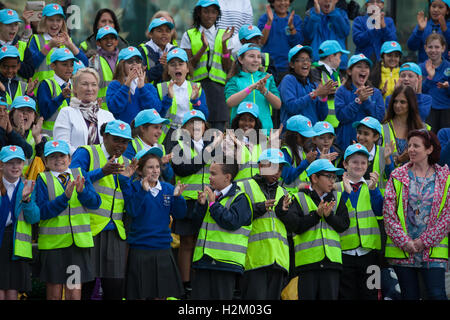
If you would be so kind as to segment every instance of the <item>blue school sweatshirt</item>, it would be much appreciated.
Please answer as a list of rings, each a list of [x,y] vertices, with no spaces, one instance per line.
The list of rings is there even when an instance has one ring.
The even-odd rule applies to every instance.
[[[122,85],[119,81],[113,80],[109,85],[106,94],[106,100],[109,111],[113,114],[115,118],[121,120],[130,124],[132,121],[140,111],[153,108],[161,114],[164,114],[170,107],[171,103],[169,104],[168,98],[164,97],[162,101],[159,98],[156,88],[152,84],[147,83],[141,88],[136,88],[134,96],[129,92],[130,88],[126,84]]]
[[[297,33],[293,35],[286,33],[286,29],[288,26],[288,21],[290,13],[289,11],[286,17],[282,18],[278,16],[274,11],[273,14],[273,19],[268,39],[262,49],[263,52],[269,53],[275,64],[278,73],[280,73],[288,71],[288,63],[287,58],[289,50],[297,44],[302,44],[304,40],[302,28],[302,20],[299,15],[294,14],[293,22]],[[257,26],[262,32],[267,21],[267,14],[264,14],[259,18]]]
[[[153,250],[170,249],[172,240],[171,231],[169,227],[170,220],[170,216],[176,219],[182,219],[186,213],[186,201],[182,196],[176,197],[173,196],[174,188],[170,183],[161,182],[162,191],[161,189],[155,198],[150,191],[146,191],[142,188],[141,181],[137,180],[133,182],[120,174],[119,179],[125,199],[126,212],[132,218],[127,239],[130,247],[138,249]]]
[[[52,98],[51,92],[49,87],[46,81],[42,81],[39,85],[37,93],[37,101],[38,105],[39,113],[44,119],[44,120],[48,120],[58,109],[65,100],[69,106],[70,102],[70,98],[64,98],[62,92],[54,98]],[[66,84],[62,85],[64,86],[60,86],[61,90],[62,90],[68,85]]]
[[[435,24],[430,18],[424,30],[422,31],[419,30],[418,26],[415,27],[412,33],[407,42],[408,48],[413,51],[418,51],[418,59],[417,63],[425,62],[428,58],[424,48],[426,39],[430,35],[434,32],[436,32],[443,35],[448,45],[450,42],[450,21],[447,21],[447,30],[444,34],[440,28],[440,24]],[[447,50],[443,54],[443,59],[448,59]]]
[[[422,87],[423,92],[430,95],[432,98],[432,108],[440,110],[449,109],[450,107],[450,87],[446,89],[441,89],[437,87],[437,83],[443,83],[447,81],[450,82],[450,61],[443,59],[441,64],[436,70],[435,75],[432,80],[428,79],[428,74],[425,66],[425,62],[419,65],[422,71],[423,76]]]
[[[305,43],[303,44],[310,44],[313,50],[313,55],[314,61],[319,61],[319,53],[318,53],[320,44],[326,40],[337,40],[344,50],[346,47],[346,39],[350,32],[350,22],[347,13],[338,7],[327,15],[323,14],[324,13],[317,14],[314,7],[309,10],[306,13],[302,28],[304,33]],[[346,70],[347,68],[348,55],[342,55],[340,69]]]
[[[450,128],[444,128],[440,130],[439,131],[437,136],[441,145],[441,151],[439,164],[443,167],[446,163],[449,167],[450,165]]]
[[[284,165],[282,170],[281,177],[283,179],[284,183],[289,184],[291,183],[303,173],[310,164],[306,159],[302,160],[300,164],[296,167],[293,167],[293,157],[292,159],[285,148],[281,149],[284,155],[285,160],[290,164],[288,165]]]
[[[425,122],[430,112],[432,104],[432,98],[430,95],[426,94],[416,94],[419,114],[422,121]],[[392,96],[387,96],[385,102],[385,108],[387,112],[389,106],[390,100]]]
[[[317,84],[307,79],[305,85],[302,84],[296,76],[292,74],[288,74],[282,80],[278,88],[282,100],[281,113],[281,122],[285,128],[287,120],[292,116],[300,114],[310,119],[313,125],[317,122],[325,119],[328,114],[328,107],[327,102],[322,102],[317,96],[314,100],[308,95],[317,88]]]
[[[355,50],[355,54],[363,53],[368,58],[375,62],[381,59],[380,51],[384,42],[389,41],[397,41],[396,28],[393,19],[389,17],[385,17],[386,28],[376,29],[374,28],[370,29],[367,25],[369,18],[368,14],[363,16],[359,16],[353,21],[352,33],[353,41],[356,47]]]
[[[356,141],[356,129],[351,126],[355,121],[359,121],[368,116],[374,117],[381,123],[385,115],[385,110],[383,97],[380,90],[374,87],[374,94],[361,104],[356,103],[355,100],[357,96],[355,93],[356,87],[352,84],[352,90],[350,91],[344,85],[338,88],[335,95],[335,106],[336,116],[340,123],[336,130],[337,142],[338,146],[344,151],[351,144],[353,140]]]

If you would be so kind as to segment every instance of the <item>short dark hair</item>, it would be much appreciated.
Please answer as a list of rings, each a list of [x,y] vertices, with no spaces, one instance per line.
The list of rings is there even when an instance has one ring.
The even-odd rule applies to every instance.
[[[220,163],[216,161],[216,162],[213,163],[220,165],[222,172],[225,176],[225,174],[230,174],[231,176],[231,181],[233,181],[238,173],[239,171],[239,166],[235,158],[233,158],[233,162],[232,163],[228,163],[231,161],[229,161],[230,159],[225,156],[220,160],[222,160]]]
[[[432,145],[433,147],[433,151],[428,157],[428,162],[431,166],[439,162],[440,158],[441,146],[439,141],[435,133],[426,129],[421,129],[419,130],[414,130],[409,132],[408,137],[408,142],[412,137],[416,136],[421,138],[423,142],[426,149],[429,149]]]
[[[274,4],[275,0],[268,0],[268,4],[269,3],[271,8],[273,9],[274,7],[273,6],[273,2]],[[291,3],[295,0],[289,0],[290,4],[293,4]]]

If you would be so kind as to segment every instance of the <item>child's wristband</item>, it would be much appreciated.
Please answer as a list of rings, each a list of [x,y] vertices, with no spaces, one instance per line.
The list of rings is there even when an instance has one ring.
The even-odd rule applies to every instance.
[[[23,28],[26,30],[31,29],[31,25],[27,25]]]
[[[45,44],[43,48],[47,50],[49,53],[51,51],[51,47],[47,44]]]
[[[251,91],[248,87],[243,90],[249,95],[251,92]]]
[[[327,102],[328,101],[328,97],[327,96],[322,99],[319,100],[322,102]]]
[[[264,29],[269,30],[271,29],[271,25],[265,24]]]
[[[230,53],[226,53],[228,54],[224,54],[223,53],[222,58],[228,59],[226,58],[230,58]]]
[[[216,202],[213,201],[209,203],[209,207],[210,207]]]

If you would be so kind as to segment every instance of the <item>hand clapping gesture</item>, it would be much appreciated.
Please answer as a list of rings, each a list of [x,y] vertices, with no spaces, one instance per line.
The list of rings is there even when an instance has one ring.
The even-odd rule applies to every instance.
[[[85,178],[81,176],[79,176],[75,179],[77,180],[69,180],[66,187],[65,192],[66,197],[70,199],[72,196],[74,189],[75,189],[77,193],[81,193],[84,190]]]

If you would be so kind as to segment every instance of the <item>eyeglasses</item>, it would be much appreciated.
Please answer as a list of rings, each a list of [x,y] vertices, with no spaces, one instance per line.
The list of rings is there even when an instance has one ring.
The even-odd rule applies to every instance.
[[[323,176],[327,178],[331,181],[333,182],[337,181],[337,176],[334,174],[327,174],[323,173],[325,174],[320,174],[320,176]]]

